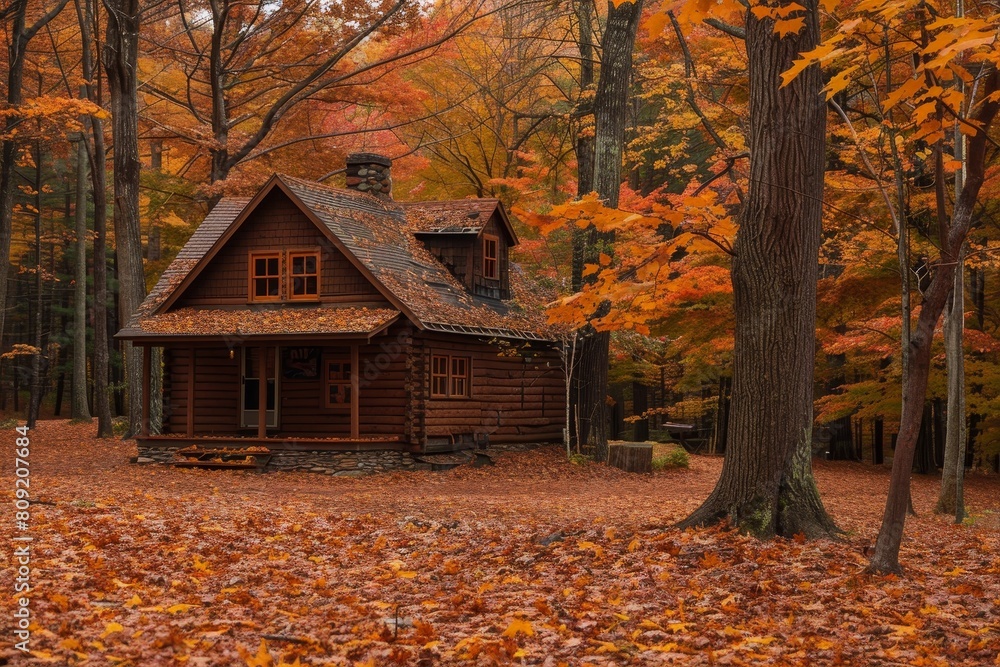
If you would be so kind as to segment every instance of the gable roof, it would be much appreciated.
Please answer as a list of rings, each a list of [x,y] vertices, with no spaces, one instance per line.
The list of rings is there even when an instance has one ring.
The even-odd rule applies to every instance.
[[[335,188],[284,175],[276,175],[251,199],[224,199],[219,202],[178,255],[122,333],[125,338],[140,337],[144,318],[160,317],[174,303],[254,210],[257,204],[277,188],[284,192],[337,248],[345,255],[400,312],[422,329],[502,337],[543,340],[551,337],[543,315],[514,302],[502,302],[473,296],[415,237],[431,212],[448,211],[448,202],[432,202],[425,206],[387,201],[363,192]],[[498,200],[458,200],[454,209],[467,217],[470,211],[479,211],[483,226],[497,209],[506,225],[510,224]],[[524,282],[524,276],[512,270],[511,282]],[[514,295],[529,293],[512,285]]]

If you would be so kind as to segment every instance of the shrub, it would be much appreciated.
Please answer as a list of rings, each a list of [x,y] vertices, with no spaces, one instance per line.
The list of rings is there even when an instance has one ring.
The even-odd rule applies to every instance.
[[[652,462],[652,466],[653,470],[661,470],[677,468],[685,468],[689,467],[689,456],[687,451],[681,448],[677,448],[666,454],[655,457]]]

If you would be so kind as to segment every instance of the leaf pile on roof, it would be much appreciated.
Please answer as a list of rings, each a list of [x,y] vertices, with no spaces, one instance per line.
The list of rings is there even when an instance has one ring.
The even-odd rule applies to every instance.
[[[468,199],[464,200],[404,203],[403,207],[409,227],[416,233],[478,233],[488,222],[500,201],[496,199]]]
[[[147,333],[193,335],[262,335],[280,333],[368,333],[378,329],[391,321],[399,315],[399,311],[391,309],[344,308],[284,308],[257,310],[244,309],[232,310],[182,308],[166,313],[142,318],[139,323],[142,331]]]

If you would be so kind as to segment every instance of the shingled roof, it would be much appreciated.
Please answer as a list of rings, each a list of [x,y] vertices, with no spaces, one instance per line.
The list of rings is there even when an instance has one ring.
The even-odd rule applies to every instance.
[[[499,212],[512,241],[517,244],[516,234],[507,219],[499,200],[486,198],[449,201],[415,202],[402,203],[408,225],[414,234],[477,234],[481,232],[495,212]]]
[[[523,339],[548,339],[553,337],[537,304],[498,301],[474,296],[415,238],[418,233],[444,233],[460,220],[475,223],[464,226],[482,228],[501,205],[497,200],[472,200],[402,204],[353,190],[339,189],[284,175],[275,175],[254,199],[258,201],[277,186],[296,202],[368,276],[385,297],[419,327],[432,330]],[[249,214],[248,205],[253,200],[228,198],[220,201],[186,244],[120,336],[138,339],[161,327],[154,325],[217,249]],[[525,282],[521,272],[511,271],[511,281]],[[514,288],[514,295],[531,292]]]

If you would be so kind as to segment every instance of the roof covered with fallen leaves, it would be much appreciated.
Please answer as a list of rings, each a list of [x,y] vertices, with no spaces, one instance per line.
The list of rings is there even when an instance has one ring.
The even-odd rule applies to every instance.
[[[399,310],[385,309],[314,307],[288,307],[280,308],[230,310],[183,308],[139,319],[139,330],[146,335],[159,335],[246,337],[280,334],[316,334],[371,335],[383,329],[400,315]]]
[[[411,229],[416,233],[429,233],[458,234],[470,233],[477,234],[484,228],[500,204],[498,199],[468,199],[464,200],[403,203],[402,206]]]
[[[432,330],[523,339],[547,339],[553,337],[541,307],[547,299],[536,298],[539,290],[526,275],[513,266],[510,273],[512,300],[502,301],[474,296],[426,248],[415,234],[457,229],[456,225],[482,228],[501,205],[498,200],[458,200],[453,202],[399,203],[354,190],[336,188],[280,174],[265,186],[265,191],[280,184],[305,211],[327,229],[344,246],[345,252],[371,275],[378,288],[420,327]],[[297,313],[288,314],[285,321],[272,313],[302,309],[261,310],[257,308],[234,311],[184,309],[162,312],[169,299],[200,266],[233,225],[246,218],[245,210],[251,199],[224,199],[220,201],[186,244],[120,336],[131,338],[153,333],[170,334],[230,335],[240,312],[252,327],[273,327],[268,333],[342,333],[347,330],[300,330]]]

